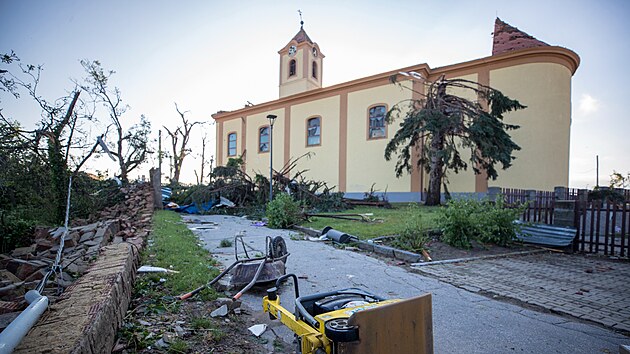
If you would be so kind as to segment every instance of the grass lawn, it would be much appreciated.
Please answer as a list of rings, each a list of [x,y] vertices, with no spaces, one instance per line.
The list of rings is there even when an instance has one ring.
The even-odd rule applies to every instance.
[[[325,213],[330,215],[352,213],[361,214],[372,213],[371,218],[379,219],[383,221],[372,223],[357,221],[345,220],[329,218],[315,217],[310,218],[311,222],[304,222],[302,226],[320,230],[327,226],[331,226],[333,228],[358,237],[363,240],[383,236],[397,234],[404,226],[409,214],[409,204],[405,203],[395,203],[392,209],[364,206],[358,206],[352,209],[337,213]],[[425,228],[433,228],[436,226],[435,221],[437,214],[438,207],[420,206],[414,210],[421,212]]]
[[[156,211],[153,220],[153,231],[150,243],[143,256],[143,263],[175,270],[180,273],[160,274],[153,275],[168,279],[163,285],[171,291],[171,295],[180,295],[205,284],[219,273],[215,266],[216,262],[206,250],[198,244],[198,239],[183,223],[180,215],[171,211]],[[200,295],[205,298],[217,296],[214,291],[206,289]]]

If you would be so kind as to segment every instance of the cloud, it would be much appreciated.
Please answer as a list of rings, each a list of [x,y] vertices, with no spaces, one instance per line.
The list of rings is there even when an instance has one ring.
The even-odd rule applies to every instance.
[[[579,100],[578,108],[578,112],[583,116],[587,116],[599,111],[600,101],[592,96],[588,94],[582,94]]]

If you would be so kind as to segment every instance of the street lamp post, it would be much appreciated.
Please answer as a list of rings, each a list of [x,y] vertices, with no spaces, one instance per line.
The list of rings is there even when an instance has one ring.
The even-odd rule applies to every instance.
[[[273,128],[274,122],[277,117],[276,115],[271,115],[271,114],[266,116],[269,121],[269,125],[270,129],[269,136],[269,140],[270,162],[270,166],[269,193],[269,201],[271,202],[273,199],[273,166],[272,168],[273,160]]]

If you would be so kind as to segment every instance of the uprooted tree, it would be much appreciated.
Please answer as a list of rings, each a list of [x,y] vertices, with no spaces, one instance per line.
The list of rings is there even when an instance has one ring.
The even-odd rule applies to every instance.
[[[515,157],[511,154],[520,148],[511,138],[507,131],[517,129],[518,125],[508,124],[503,121],[504,113],[526,108],[517,101],[504,95],[500,91],[477,82],[461,79],[445,79],[443,75],[438,81],[425,83],[425,94],[419,93],[422,98],[402,101],[395,105],[387,112],[386,119],[389,125],[402,118],[399,129],[387,145],[385,151],[386,160],[397,154],[398,158],[395,169],[397,177],[412,170],[414,162],[414,150],[419,151],[418,168],[423,165],[429,177],[426,205],[440,205],[441,188],[448,169],[456,173],[467,169],[468,164],[462,156],[461,148],[469,150],[471,155],[469,159],[475,174],[486,173],[488,178],[496,179],[498,175],[495,165],[500,163],[503,169],[508,169]],[[471,92],[480,100],[474,101],[464,98]],[[391,81],[400,85],[393,76]]]
[[[52,211],[55,216],[51,219],[59,223],[64,218],[67,188],[67,179],[70,170],[74,170],[76,174],[91,155],[95,153],[96,143],[92,147],[89,135],[84,126],[93,121],[93,112],[87,104],[79,99],[80,91],[76,86],[71,94],[53,100],[45,99],[38,91],[43,65],[23,64],[15,53],[2,54],[2,62],[7,68],[0,70],[0,91],[7,92],[16,99],[24,92],[35,102],[41,113],[41,118],[34,130],[26,130],[16,121],[4,115],[0,109],[0,123],[2,127],[0,134],[0,155],[5,165],[3,171],[19,171],[21,167],[44,173],[35,177],[41,182],[50,181],[49,205],[53,206]],[[4,173],[1,180],[6,181],[15,178],[11,185],[16,186],[22,183],[25,176],[13,176]],[[46,169],[36,169],[37,164],[44,164]]]
[[[176,103],[175,102],[175,108],[181,119],[183,125],[177,127],[172,131],[165,126],[163,126],[167,133],[171,139],[172,157],[172,169],[173,173],[170,177],[171,183],[178,183],[180,176],[183,163],[185,158],[191,150],[188,147],[191,132],[193,127],[198,124],[204,124],[198,121],[191,123],[185,116],[188,111],[181,112]],[[203,177],[203,169],[202,171],[202,179]]]
[[[82,60],[81,63],[88,75],[82,88],[91,94],[95,101],[102,104],[108,112],[112,124],[116,135],[111,154],[116,157],[119,169],[119,175],[121,180],[128,181],[128,174],[145,162],[148,156],[151,152],[149,144],[149,136],[151,132],[151,125],[144,115],[141,115],[140,122],[125,130],[123,126],[123,116],[130,107],[122,102],[121,92],[117,87],[109,88],[109,79],[116,72],[112,71],[105,71],[102,67],[100,62],[95,60],[94,61]]]

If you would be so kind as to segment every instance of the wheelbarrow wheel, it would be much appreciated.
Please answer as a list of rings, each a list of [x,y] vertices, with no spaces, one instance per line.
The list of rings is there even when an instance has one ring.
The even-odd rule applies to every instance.
[[[271,243],[271,247],[269,251],[269,256],[274,259],[280,258],[281,257],[287,254],[287,248],[286,244],[284,240],[281,236],[277,236],[272,239]],[[282,262],[286,262],[286,258],[282,260],[284,261]]]
[[[358,327],[348,325],[348,320],[345,318],[337,318],[329,321],[325,323],[325,335],[334,342],[351,342],[359,340]]]

